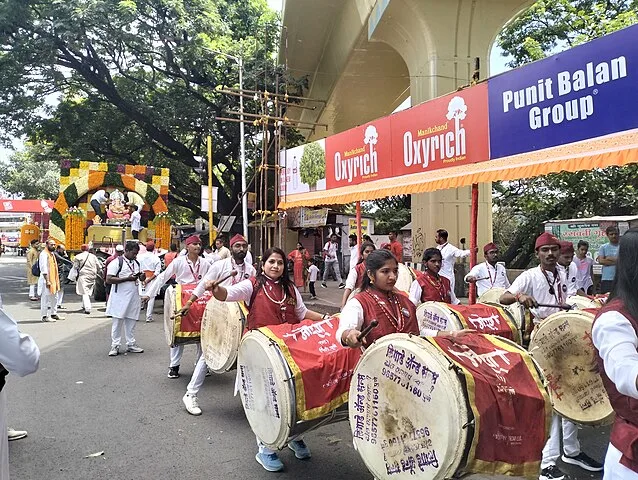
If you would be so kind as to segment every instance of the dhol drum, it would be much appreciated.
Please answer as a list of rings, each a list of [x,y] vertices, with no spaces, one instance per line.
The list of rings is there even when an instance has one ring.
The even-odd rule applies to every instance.
[[[500,304],[500,298],[506,289],[499,287],[493,287],[482,294],[477,300],[478,303],[500,306],[511,314],[521,333],[523,340],[523,345],[527,345],[529,343],[529,339],[533,326],[530,312],[522,305],[517,302],[510,305],[506,305]]]
[[[237,302],[221,302],[212,297],[207,303],[204,313],[201,328],[201,339],[202,351],[208,368],[215,373],[223,373],[236,368],[237,355],[246,322],[247,311],[243,303]]]
[[[613,421],[614,413],[603,385],[601,375],[594,369],[595,349],[591,337],[594,315],[586,311],[572,310],[572,311],[555,313],[543,320],[533,336],[529,346],[529,352],[544,371],[554,409],[558,414],[575,423],[586,425],[606,425]]]
[[[402,263],[399,263],[398,266],[399,270],[397,279],[395,285],[396,289],[406,293],[409,293],[411,285],[415,278],[414,274],[409,267]]]
[[[454,341],[443,337],[422,338],[405,334],[392,334],[378,340],[366,350],[356,368],[350,385],[349,418],[355,446],[367,467],[376,479],[444,479],[471,473],[537,476],[544,444],[548,436],[552,410],[548,395],[543,386],[541,376],[526,351],[509,341],[492,335],[468,335]]]
[[[335,336],[339,323],[338,318],[334,317],[318,322],[306,320],[298,324],[282,324],[253,330],[244,335],[238,352],[238,385],[245,414],[254,433],[262,442],[271,448],[280,449],[293,439],[324,424],[348,420],[347,405],[348,391],[353,370],[361,355],[360,350],[343,348]]]
[[[500,298],[504,292],[505,293],[506,289],[501,287],[495,287],[485,291],[483,294],[478,297],[477,302],[482,303],[500,303]]]
[[[417,309],[417,319],[420,329],[426,328],[434,330],[453,331],[465,329],[473,329],[481,333],[495,334],[514,341],[521,345],[521,333],[511,313],[499,305],[476,304],[472,305],[452,305],[441,302],[423,302]]]
[[[166,290],[164,298],[164,328],[166,340],[169,346],[181,345],[200,342],[201,328],[201,324],[207,301],[213,296],[211,292],[207,291],[193,303],[187,315],[183,317],[176,314],[190,298],[197,285],[193,284],[182,285],[178,284],[174,286],[169,286]]]
[[[567,298],[566,303],[572,306],[578,310],[592,309],[596,309],[601,308],[602,304],[598,300],[588,297],[578,295],[574,295]]]

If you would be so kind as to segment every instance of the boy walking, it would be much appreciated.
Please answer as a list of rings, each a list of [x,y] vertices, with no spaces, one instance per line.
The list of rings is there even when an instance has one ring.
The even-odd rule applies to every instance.
[[[311,295],[311,301],[317,298],[316,296],[315,283],[317,279],[320,272],[318,268],[314,263],[313,259],[311,258],[307,260],[308,264],[309,280],[309,287]]]

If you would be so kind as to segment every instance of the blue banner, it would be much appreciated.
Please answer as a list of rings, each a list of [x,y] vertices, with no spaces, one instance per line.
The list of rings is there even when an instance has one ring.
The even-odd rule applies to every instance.
[[[493,159],[570,143],[622,131],[638,128],[638,24],[567,51],[491,78],[488,83],[490,134],[490,158]]]

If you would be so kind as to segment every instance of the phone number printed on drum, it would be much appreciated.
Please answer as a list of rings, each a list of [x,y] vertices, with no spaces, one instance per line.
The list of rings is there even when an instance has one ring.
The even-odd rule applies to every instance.
[[[409,391],[416,397],[427,403],[432,401],[431,395],[435,388],[436,383],[439,377],[438,373],[421,364],[416,358],[414,354],[409,354],[406,360],[406,355],[404,349],[397,349],[391,344],[387,346],[386,355],[386,360],[381,372],[383,376],[394,382]]]

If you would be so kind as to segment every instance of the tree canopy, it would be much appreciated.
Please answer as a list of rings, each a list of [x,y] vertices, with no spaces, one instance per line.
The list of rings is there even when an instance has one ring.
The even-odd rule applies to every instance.
[[[543,231],[543,222],[550,220],[606,215],[635,214],[638,197],[636,177],[638,165],[625,166],[572,173],[562,173],[512,182],[497,182],[493,184],[494,216],[494,236],[503,251],[501,257],[511,268],[526,268],[534,256],[533,244],[536,236]],[[504,54],[511,57],[510,66],[515,67],[550,55],[638,22],[638,0],[540,0],[504,28],[497,40],[498,45],[504,50]]]
[[[240,189],[238,155],[240,141],[238,124],[216,120],[238,110],[238,97],[219,93],[221,86],[237,87],[238,64],[214,51],[242,57],[244,61],[244,88],[274,91],[276,78],[281,78],[282,90],[286,80],[275,64],[274,53],[279,37],[278,17],[262,0],[6,0],[0,6],[0,141],[7,142],[11,136],[26,135],[32,144],[48,144],[52,155],[96,161],[163,166],[171,168],[170,200],[198,212],[200,176],[193,171],[200,166],[196,156],[206,156],[206,135],[213,134],[216,184],[221,185],[219,196],[220,211],[229,211],[236,202]],[[245,111],[259,111],[257,102],[245,101]],[[255,153],[248,141],[247,159],[254,159]],[[51,106],[50,95],[56,95],[60,102]],[[250,126],[246,130],[247,138],[253,134]]]

